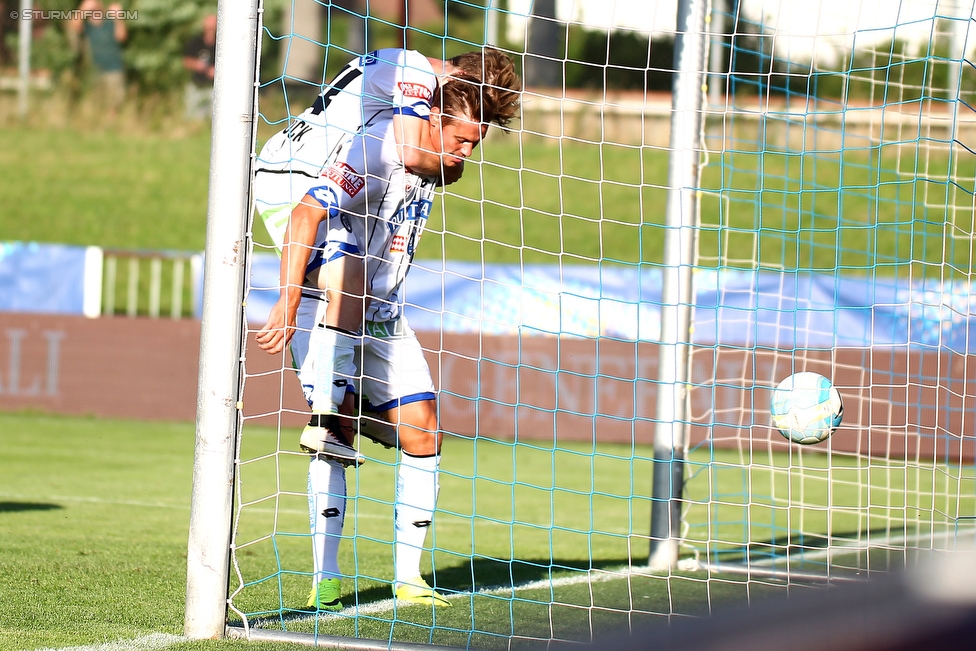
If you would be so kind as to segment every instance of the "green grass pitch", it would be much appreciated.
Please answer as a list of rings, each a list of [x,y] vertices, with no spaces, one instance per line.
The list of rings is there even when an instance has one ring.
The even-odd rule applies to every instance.
[[[435,615],[421,608],[393,609],[388,603],[391,566],[393,455],[372,443],[365,446],[371,462],[349,475],[351,503],[340,563],[359,579],[345,581],[345,605],[360,604],[360,617],[326,616],[317,620],[298,614],[307,593],[311,560],[304,492],[306,457],[288,451],[289,431],[283,432],[280,452],[274,430],[251,427],[244,435],[238,561],[246,585],[235,598],[235,607],[254,616],[266,627],[333,635],[505,648],[510,639],[586,639],[591,633],[662,620],[665,613],[700,614],[715,608],[779,594],[786,588],[776,582],[692,570],[665,577],[641,570],[646,559],[652,450],[613,445],[512,446],[511,442],[449,438],[445,445],[441,495],[431,544],[436,582],[452,593],[453,608]],[[1,575],[0,649],[23,649],[89,644],[161,633],[178,636],[182,627],[193,425],[0,414],[3,448],[0,476]],[[904,468],[856,468],[815,476],[810,473],[825,457],[806,460],[807,480],[822,484],[805,490],[828,490],[837,506],[863,504],[864,482],[851,480],[867,471],[877,507],[894,504],[903,491]],[[690,460],[689,504],[690,538],[700,537],[709,495],[732,505],[743,484],[737,469],[722,469],[733,457],[695,455]],[[790,506],[790,473],[797,473],[797,461],[780,454],[752,473],[757,484],[778,473],[783,492],[775,506],[782,516],[803,514]],[[226,649],[239,642],[179,642],[174,649]],[[760,499],[751,523],[757,542],[765,541]],[[945,470],[910,479],[932,487]],[[962,495],[972,495],[973,476],[966,475]],[[839,524],[822,517],[820,535]],[[696,481],[701,472],[711,476],[710,482]]]
[[[363,617],[285,618],[289,630],[504,648],[511,637],[585,639],[590,632],[641,623],[671,612],[690,614],[783,592],[778,583],[699,571],[663,577],[615,570],[638,566],[646,560],[651,473],[649,449],[546,447],[453,439],[447,445],[433,543],[437,583],[461,595],[436,622],[417,609],[375,610],[389,595],[393,456],[367,447],[374,460],[349,479],[355,497],[341,562],[362,578],[346,588],[348,603],[372,604]],[[158,633],[178,635],[182,629],[193,425],[145,423],[0,414],[0,649],[14,650],[101,643]],[[737,151],[713,161],[705,171],[702,198],[702,265],[735,264],[735,254],[755,251],[743,266],[901,276],[915,257],[916,273],[968,274],[970,240],[946,236],[943,213],[952,180],[941,161],[930,161],[923,180],[899,172],[896,152],[864,150],[835,154]],[[480,169],[476,164],[436,207],[418,257],[513,262],[655,264],[660,262],[667,152],[608,145],[546,145],[508,137],[487,140]],[[810,548],[802,568],[820,568],[824,541],[925,537],[972,525],[952,518],[976,510],[973,470],[938,466],[922,469],[875,460],[823,467],[826,457],[773,455],[745,469],[734,456],[693,454],[688,469],[688,537],[707,560],[725,562]],[[131,248],[203,250],[205,231],[209,133],[181,136],[0,128],[0,202],[3,239]],[[246,463],[239,561],[247,582],[234,604],[281,627],[281,614],[303,604],[310,566],[302,455],[275,452],[273,432],[255,429],[245,443]],[[831,560],[845,569],[893,561],[886,552],[855,549]],[[277,647],[222,641],[175,644],[175,650]],[[802,522],[809,539],[791,540],[792,522]],[[832,509],[795,507],[819,495]],[[586,570],[612,580],[579,582]],[[277,521],[270,506],[280,477]],[[267,243],[262,227],[255,226],[255,240]]]
[[[669,610],[669,600],[686,612],[703,612],[709,607],[704,574],[666,579],[643,573],[608,581],[571,582],[585,568],[617,570],[646,558],[650,450],[637,451],[645,460],[631,462],[628,449],[611,446],[595,457],[580,449],[514,449],[509,442],[447,440],[441,498],[433,536],[438,583],[468,595],[454,598],[454,607],[435,623],[423,608],[400,609],[395,626],[390,607],[357,618],[323,617],[317,625],[321,634],[344,635],[494,647],[507,645],[507,636],[582,638],[591,623],[604,630],[642,621]],[[178,635],[182,628],[193,425],[0,414],[4,450],[0,478],[0,520],[2,524],[0,649],[24,649],[91,644],[158,633]],[[282,491],[273,538],[240,547],[241,570],[250,577],[267,577],[248,586],[234,604],[255,613],[303,606],[311,563],[304,495],[305,456],[283,452],[269,457],[279,462]],[[362,576],[346,603],[388,600],[392,571],[390,546],[393,456],[369,443],[370,463],[348,477],[353,495],[341,562]],[[241,512],[241,536],[264,532],[275,517],[269,503],[248,504],[249,494],[264,495],[274,474],[259,461],[242,466],[245,505]],[[275,432],[257,429],[245,435],[245,454],[274,444]],[[731,580],[720,593],[731,603],[744,596],[746,585]],[[178,644],[177,649],[231,648],[234,641]],[[289,630],[314,631],[314,620],[288,619]],[[635,466],[647,486],[631,487],[628,469]],[[533,581],[556,579],[555,592]],[[278,575],[276,555],[286,572]],[[633,487],[646,496],[631,498]],[[471,588],[495,590],[470,594]],[[513,593],[512,584],[528,586]]]
[[[943,222],[955,176],[972,174],[973,161],[963,160],[950,175],[947,157],[933,154],[922,176],[900,170],[899,152],[878,149],[839,152],[731,151],[710,162],[703,172],[701,266],[725,265],[851,274],[904,275],[914,258],[915,275],[969,269],[968,238],[946,237]],[[511,263],[614,264],[658,264],[662,261],[668,160],[666,150],[609,144],[520,140],[517,134],[496,134],[484,142],[461,181],[449,187],[444,201],[437,202],[417,257]],[[177,138],[161,135],[2,128],[0,204],[17,208],[2,215],[3,239],[117,247],[198,251],[204,249],[210,136],[205,131]],[[266,247],[270,241],[261,224],[254,224],[254,241]],[[970,222],[956,224],[962,233],[971,230]],[[265,125],[261,133],[265,139],[273,130]],[[933,267],[919,262],[952,263]]]

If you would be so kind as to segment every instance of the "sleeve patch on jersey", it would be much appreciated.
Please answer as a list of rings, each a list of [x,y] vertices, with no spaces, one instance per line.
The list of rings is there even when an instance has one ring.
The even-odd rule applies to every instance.
[[[394,235],[391,242],[390,251],[394,253],[402,253],[406,251],[406,237],[403,235]]]
[[[423,84],[410,82],[398,82],[397,84],[402,94],[406,97],[422,99],[422,100],[429,101],[432,96],[432,92],[428,87]]]
[[[312,188],[307,192],[325,208],[335,208],[338,204],[338,198],[335,192],[332,188],[325,186],[321,186]]]
[[[339,186],[345,193],[351,197],[355,196],[361,191],[365,184],[365,180],[354,168],[347,164],[340,161],[330,166],[324,175]]]

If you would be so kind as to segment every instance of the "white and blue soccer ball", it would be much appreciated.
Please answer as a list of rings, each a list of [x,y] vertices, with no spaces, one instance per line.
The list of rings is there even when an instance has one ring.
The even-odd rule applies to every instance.
[[[803,445],[819,443],[830,437],[842,422],[843,412],[843,403],[839,393],[828,378],[813,372],[801,372],[792,375],[783,380],[773,392],[770,406],[773,425],[785,437],[793,442]]]

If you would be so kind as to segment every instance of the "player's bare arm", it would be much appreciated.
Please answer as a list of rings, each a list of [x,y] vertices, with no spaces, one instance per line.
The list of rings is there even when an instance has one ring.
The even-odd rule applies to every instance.
[[[327,325],[350,332],[357,332],[362,325],[363,317],[369,301],[365,275],[365,264],[362,258],[349,255],[343,256],[306,274],[320,223],[328,217],[329,209],[321,206],[313,197],[306,195],[303,200],[292,212],[284,237],[280,267],[281,295],[271,311],[265,325],[255,336],[260,348],[272,354],[280,353],[289,343],[294,333],[302,286],[309,284],[325,291],[328,298]]]
[[[259,347],[269,353],[276,354],[284,350],[294,333],[297,312],[301,299],[302,287],[306,279],[306,271],[320,223],[327,218],[328,210],[311,197],[307,195],[297,207],[292,211],[284,237],[280,267],[280,281],[281,287],[279,299],[273,307],[266,323],[256,335],[256,341]]]

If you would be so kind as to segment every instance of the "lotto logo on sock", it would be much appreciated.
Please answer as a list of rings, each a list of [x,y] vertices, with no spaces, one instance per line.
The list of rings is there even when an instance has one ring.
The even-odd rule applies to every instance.
[[[331,507],[322,511],[322,515],[326,518],[331,518],[338,517],[340,514],[339,508]]]

